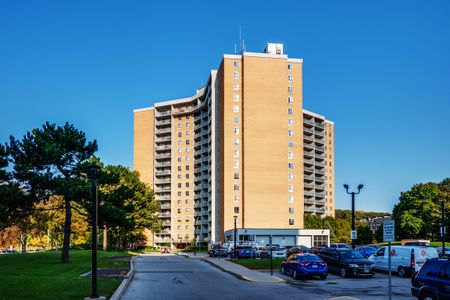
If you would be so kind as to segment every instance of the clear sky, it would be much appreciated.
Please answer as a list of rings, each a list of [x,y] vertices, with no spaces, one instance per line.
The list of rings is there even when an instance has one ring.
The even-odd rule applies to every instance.
[[[6,142],[11,134],[17,137],[47,121],[61,124],[67,120],[85,131],[90,139],[97,139],[100,147],[98,154],[106,163],[133,166],[133,109],[151,106],[155,102],[189,96],[207,80],[209,69],[218,68],[223,53],[233,53],[241,25],[248,51],[261,52],[268,41],[285,43],[285,52],[291,57],[304,58],[304,108],[324,115],[336,124],[336,208],[350,208],[350,198],[341,186],[346,182],[354,189],[360,182],[366,186],[357,198],[356,209],[390,211],[401,192],[420,182],[439,181],[450,175],[450,1],[203,1],[14,1],[2,0],[0,7],[0,143]]]

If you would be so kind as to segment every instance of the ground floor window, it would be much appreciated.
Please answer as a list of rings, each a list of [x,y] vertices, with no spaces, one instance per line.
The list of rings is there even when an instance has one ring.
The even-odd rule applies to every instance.
[[[327,245],[328,241],[328,236],[324,235],[317,235],[315,236],[314,237],[313,246]]]

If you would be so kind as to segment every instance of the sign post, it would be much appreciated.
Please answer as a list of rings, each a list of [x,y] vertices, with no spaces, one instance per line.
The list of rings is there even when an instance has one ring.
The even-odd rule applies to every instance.
[[[357,230],[351,230],[351,239],[352,241],[357,240]]]
[[[271,276],[273,276],[273,263],[272,256],[273,252],[272,245],[272,234],[270,237],[270,262]]]
[[[388,242],[388,272],[389,300],[393,299],[392,298],[392,280],[391,261],[391,257],[393,254],[391,251],[391,242],[395,240],[395,222],[394,220],[390,220],[388,221],[384,221],[383,224],[383,240],[384,242]]]

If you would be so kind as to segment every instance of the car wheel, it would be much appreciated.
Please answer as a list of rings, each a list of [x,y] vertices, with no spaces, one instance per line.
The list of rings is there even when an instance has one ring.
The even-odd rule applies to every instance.
[[[323,280],[325,280],[327,277],[327,275],[320,275],[320,279]]]
[[[285,274],[286,273],[285,270],[284,266],[281,266],[280,272],[281,274]]]
[[[433,294],[429,293],[425,293],[422,295],[420,295],[419,300],[437,300],[437,297]]]
[[[397,275],[402,278],[406,277],[406,270],[401,266],[399,266],[397,271]]]
[[[347,277],[347,272],[345,267],[341,267],[340,272],[341,277],[343,277],[343,278]]]
[[[298,275],[297,270],[294,270],[293,273],[293,275],[292,275],[294,279],[298,279],[299,278]]]

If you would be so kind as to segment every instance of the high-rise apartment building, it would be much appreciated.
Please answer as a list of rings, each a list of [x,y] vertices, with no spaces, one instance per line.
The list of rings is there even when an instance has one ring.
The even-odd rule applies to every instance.
[[[176,247],[182,247],[193,242],[195,232],[200,243],[205,243],[230,239],[229,231],[234,228],[234,221],[240,230],[238,239],[267,241],[267,236],[275,234],[281,243],[296,244],[308,237],[311,243],[324,243],[323,233],[309,232],[302,236],[304,214],[334,215],[334,182],[333,123],[328,121],[322,116],[303,110],[302,99],[302,59],[290,58],[284,54],[282,44],[269,44],[263,53],[244,52],[238,55],[224,55],[218,71],[211,71],[207,84],[192,97],[156,103],[153,107],[135,110],[134,149],[134,169],[140,172],[144,181],[154,188],[156,198],[161,204],[160,217],[163,229],[156,233],[154,242],[158,245],[170,244]]]

